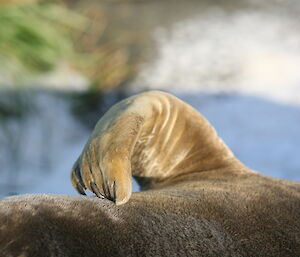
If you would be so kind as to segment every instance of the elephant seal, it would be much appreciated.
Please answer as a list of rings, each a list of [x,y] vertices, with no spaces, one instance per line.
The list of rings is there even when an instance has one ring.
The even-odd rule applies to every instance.
[[[188,105],[172,95],[157,91],[150,91],[127,99],[112,107],[100,120],[78,159],[74,165],[71,173],[72,183],[79,193],[84,194],[87,189],[99,196],[31,195],[8,197],[0,202],[0,256],[92,256],[249,256],[273,257],[278,256],[300,256],[300,183],[265,176],[244,166],[233,154],[218,136],[208,121]],[[131,175],[136,177],[144,191],[131,194]]]

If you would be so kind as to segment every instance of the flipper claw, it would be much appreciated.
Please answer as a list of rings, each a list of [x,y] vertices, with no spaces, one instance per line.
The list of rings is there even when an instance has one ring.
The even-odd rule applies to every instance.
[[[105,198],[100,192],[95,182],[90,182],[90,186],[93,192],[94,193],[95,193],[98,198]]]
[[[82,195],[86,195],[84,188],[82,187],[80,183],[77,183],[76,188],[78,192]]]

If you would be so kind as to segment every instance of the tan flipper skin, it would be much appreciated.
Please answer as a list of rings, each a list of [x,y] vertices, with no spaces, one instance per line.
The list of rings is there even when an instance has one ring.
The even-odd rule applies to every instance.
[[[172,95],[157,91],[149,91],[129,98],[115,105],[101,118],[72,170],[72,183],[79,193],[84,194],[88,189],[97,196],[29,195],[10,197],[0,201],[0,256],[38,257],[57,256],[79,257],[86,256],[258,256],[300,256],[300,183],[265,176],[247,168],[238,160],[218,136],[207,120],[191,107]],[[132,194],[131,181],[132,175],[136,177],[144,191]]]

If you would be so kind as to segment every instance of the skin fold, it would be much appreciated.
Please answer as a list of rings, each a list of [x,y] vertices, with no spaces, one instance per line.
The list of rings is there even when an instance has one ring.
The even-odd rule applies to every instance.
[[[216,132],[206,119],[190,106],[172,95],[158,91],[150,91],[126,99],[115,105],[100,119],[87,143],[72,169],[71,176],[72,184],[82,196],[50,195],[29,195],[10,197],[0,201],[0,256],[248,256],[300,256],[300,183],[265,176],[244,166],[218,136]],[[132,176],[135,176],[143,192],[132,193]],[[87,189],[98,197],[84,196]]]

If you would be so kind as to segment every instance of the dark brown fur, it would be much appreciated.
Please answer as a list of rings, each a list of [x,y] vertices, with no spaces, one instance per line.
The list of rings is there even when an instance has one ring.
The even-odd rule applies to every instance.
[[[39,257],[56,256],[167,256],[293,256],[300,256],[300,183],[267,177],[250,170],[238,161],[218,138],[206,120],[199,116],[189,107],[183,107],[181,118],[176,118],[178,126],[184,126],[184,137],[177,128],[170,140],[178,135],[184,139],[176,141],[183,147],[192,149],[185,159],[167,177],[160,173],[159,166],[156,174],[140,167],[139,160],[147,166],[149,162],[146,157],[135,157],[131,167],[141,169],[132,172],[148,190],[130,195],[126,189],[108,195],[108,190],[103,183],[108,175],[114,178],[115,185],[126,186],[127,178],[109,169],[96,172],[95,162],[99,160],[108,161],[95,155],[86,163],[81,162],[85,159],[80,157],[73,170],[73,183],[75,187],[81,180],[83,189],[91,187],[85,183],[94,182],[100,193],[114,201],[95,197],[55,195],[34,195],[10,197],[0,201],[0,256],[35,256]],[[109,121],[108,129],[94,132],[82,155],[90,155],[90,143],[95,138],[103,145],[102,136],[114,129],[118,123]],[[138,126],[139,133],[133,132],[134,137],[147,136],[151,122],[145,125],[143,116],[140,123],[127,123],[131,126]],[[142,97],[165,97],[179,108],[186,105],[174,97],[158,92],[149,92]],[[166,150],[160,153],[164,158],[152,156],[152,158],[172,166],[172,154],[167,154]],[[134,145],[132,155],[141,155],[147,147]],[[154,145],[154,149],[162,147],[163,142],[156,137],[155,142],[150,140],[147,144]],[[124,102],[121,113],[118,107],[113,117],[120,117],[124,112]],[[120,135],[117,128],[109,142],[113,139],[119,140],[116,136]],[[88,179],[87,167],[96,173]],[[121,199],[127,199],[117,205],[113,201],[118,202],[119,192]],[[198,148],[190,148],[194,143],[198,144]],[[102,149],[115,150],[101,145]],[[156,115],[150,115],[157,123]],[[116,166],[123,167],[122,161]],[[183,122],[185,116],[188,126]],[[107,167],[105,163],[100,167]],[[164,137],[164,131],[160,130]]]

